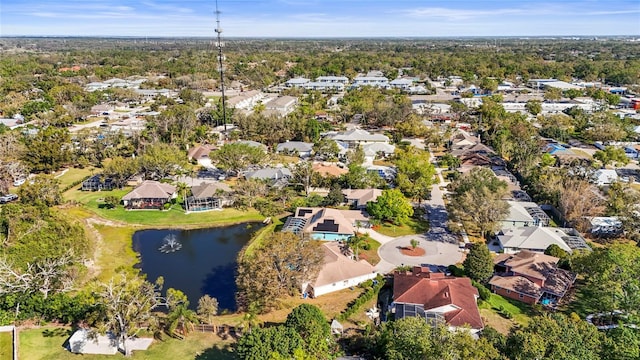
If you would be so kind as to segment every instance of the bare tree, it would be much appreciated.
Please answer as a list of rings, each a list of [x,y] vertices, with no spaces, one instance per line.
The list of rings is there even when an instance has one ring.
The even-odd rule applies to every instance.
[[[160,276],[155,283],[151,283],[139,277],[134,277],[122,274],[113,278],[107,283],[100,284],[95,294],[100,301],[104,309],[104,322],[98,331],[103,333],[109,331],[118,339],[118,343],[126,356],[131,356],[131,351],[127,349],[126,342],[134,337],[142,330],[147,328],[157,320],[154,310],[161,306],[167,305],[160,292],[164,280]]]

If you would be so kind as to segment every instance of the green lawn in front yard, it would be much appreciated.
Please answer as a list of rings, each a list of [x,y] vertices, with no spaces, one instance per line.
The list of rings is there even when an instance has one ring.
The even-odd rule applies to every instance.
[[[0,360],[13,360],[13,345],[12,332],[0,332]]]
[[[85,179],[98,172],[96,170],[94,167],[87,167],[83,168],[70,168],[62,175],[57,178],[60,182],[60,188],[64,189],[74,183]]]
[[[523,325],[527,325],[532,314],[532,309],[530,305],[503,297],[497,294],[492,293],[491,298],[487,301],[483,301],[479,302],[479,308],[491,310],[493,312],[498,313],[498,309],[502,308],[507,311],[513,316],[512,320],[517,323]]]
[[[161,341],[156,340],[147,351],[135,351],[131,359],[136,360],[158,360],[169,359],[192,360],[216,360],[237,359],[231,350],[229,341],[224,341],[212,334],[193,332],[183,340],[179,340],[171,338]],[[115,355],[77,355],[66,350],[63,346],[70,336],[71,332],[69,328],[53,328],[49,327],[20,330],[19,359],[24,360],[47,360],[51,359],[62,360],[76,360],[80,358],[84,360],[102,360],[125,359],[123,355],[119,353]]]
[[[214,211],[185,214],[180,204],[174,204],[171,209],[166,211],[152,210],[139,210],[127,211],[121,204],[114,209],[107,209],[102,207],[103,199],[108,196],[114,196],[121,198],[129,192],[132,188],[126,188],[121,190],[90,192],[85,192],[73,189],[65,193],[65,199],[80,203],[87,209],[105,219],[131,224],[147,226],[172,227],[200,227],[210,225],[212,226],[245,222],[261,221],[265,218],[255,210],[241,210],[230,208],[226,208],[220,211]]]
[[[380,258],[378,255],[378,250],[381,244],[373,239],[369,238],[367,241],[370,247],[367,251],[362,249],[359,252],[359,258],[365,260],[374,266],[380,262]]]
[[[384,235],[393,237],[397,237],[409,235],[422,234],[428,231],[429,226],[427,221],[413,218],[408,218],[410,219],[400,226],[385,222],[381,225],[374,228],[375,231]]]

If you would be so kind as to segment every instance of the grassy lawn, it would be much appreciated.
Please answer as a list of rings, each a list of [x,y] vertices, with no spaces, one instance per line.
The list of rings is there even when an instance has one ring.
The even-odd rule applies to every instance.
[[[426,232],[429,228],[428,222],[423,220],[413,219],[415,218],[408,218],[410,219],[400,226],[395,225],[391,223],[385,223],[373,229],[381,234],[393,237],[397,237],[409,235],[421,234]]]
[[[170,338],[162,341],[155,341],[148,350],[135,352],[131,358],[137,360],[183,359],[187,360],[191,359],[195,360],[236,359],[230,348],[230,342],[222,340],[213,334],[192,332],[184,341]],[[19,333],[20,338],[19,359],[24,360],[43,360],[47,359],[68,360],[78,359],[91,360],[126,359],[121,353],[114,355],[77,355],[69,352],[62,347],[70,335],[70,328],[37,328],[23,330]]]
[[[248,256],[252,256],[256,249],[260,248],[264,239],[275,231],[282,227],[287,216],[282,217],[272,217],[272,223],[258,231],[258,233],[252,238],[250,243],[246,246],[244,251],[244,255]]]
[[[501,306],[507,311],[513,315],[512,320],[516,323],[523,325],[527,325],[530,320],[532,310],[530,306],[524,303],[505,298],[497,294],[492,293],[491,298],[487,301],[483,301],[479,303],[479,308],[491,311],[496,315],[500,317],[497,311]]]
[[[170,227],[200,227],[209,225],[213,226],[217,225],[230,224],[253,221],[260,221],[264,219],[256,210],[250,210],[244,211],[231,208],[227,208],[221,211],[215,211],[185,214],[180,205],[176,204],[168,211],[151,210],[133,211],[126,211],[122,205],[114,209],[106,209],[101,207],[103,199],[107,196],[115,196],[120,198],[129,192],[132,188],[126,188],[121,190],[104,191],[96,192],[85,192],[73,189],[65,193],[65,199],[76,202],[81,204],[90,211],[105,219],[130,224],[147,226]]]
[[[359,252],[359,258],[365,260],[374,266],[380,262],[380,258],[378,255],[378,249],[381,244],[373,239],[370,239],[367,241],[370,245],[369,250],[362,250],[362,248]]]
[[[13,359],[13,349],[12,332],[0,332],[0,360],[9,360]]]
[[[61,189],[65,189],[68,185],[69,186],[75,182],[82,180],[96,173],[95,168],[91,167],[87,167],[82,169],[78,168],[70,168],[62,175],[57,179],[60,181],[60,185]]]

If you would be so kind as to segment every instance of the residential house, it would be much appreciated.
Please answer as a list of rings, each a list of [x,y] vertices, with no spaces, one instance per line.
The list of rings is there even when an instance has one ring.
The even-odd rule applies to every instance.
[[[328,242],[321,245],[324,252],[324,261],[316,279],[312,282],[304,283],[302,287],[302,292],[307,294],[312,297],[318,297],[333,292],[356,286],[365,281],[376,278],[377,273],[374,267],[365,260],[361,260],[357,261],[352,258],[349,248],[337,242]]]
[[[310,79],[301,77],[298,77],[287,80],[284,85],[288,88],[297,87],[301,87],[306,84],[310,82]]]
[[[339,83],[345,85],[349,83],[349,81],[348,77],[344,76],[320,76],[316,78],[316,82],[329,83]]]
[[[640,145],[635,145],[631,146],[626,146],[624,147],[625,155],[631,159],[638,159],[640,156]],[[635,127],[639,129],[640,129],[640,126]]]
[[[358,76],[353,79],[352,87],[369,86],[384,88],[389,88],[389,81],[387,77],[381,76]]]
[[[185,204],[185,212],[196,212],[214,210],[221,210],[225,206],[229,206],[232,202],[230,194],[232,189],[226,184],[218,182],[203,182],[199,185],[193,186],[191,189],[191,196],[187,197]]]
[[[623,231],[623,224],[621,220],[617,217],[594,217],[590,219],[591,226],[590,233],[597,237],[614,237],[620,235]]]
[[[188,158],[190,161],[194,160],[200,165],[206,168],[210,168],[213,167],[212,162],[209,156],[212,151],[216,149],[216,146],[209,144],[198,145],[193,147],[188,150]]]
[[[386,136],[381,134],[372,134],[365,130],[359,129],[354,129],[345,132],[332,134],[330,138],[338,142],[346,143],[351,148],[355,148],[359,145],[363,145],[374,143],[381,143],[388,144],[390,139]]]
[[[226,105],[232,108],[245,110],[250,111],[263,100],[265,96],[262,92],[255,90],[250,91],[242,92],[226,101]]]
[[[141,210],[152,209],[157,209],[162,210],[165,204],[170,202],[177,197],[176,188],[175,186],[168,184],[150,180],[146,180],[122,198],[125,208],[130,210],[135,209]]]
[[[298,103],[298,98],[293,96],[281,96],[265,104],[265,108],[282,116],[286,116],[293,111]]]
[[[168,89],[134,89],[134,92],[142,97],[142,98],[146,100],[150,100],[155,99],[161,96],[168,98],[172,98],[177,96],[177,93],[174,92]]]
[[[593,180],[594,183],[599,186],[604,186],[609,185],[619,180],[618,174],[617,174],[616,170],[610,169],[599,169],[594,173]]]
[[[375,202],[378,197],[382,194],[382,190],[378,189],[346,189],[342,191],[345,197],[345,202],[350,206],[355,209],[365,209],[369,202]]]
[[[328,91],[335,92],[341,92],[345,90],[345,84],[338,82],[320,82],[316,81],[314,82],[307,82],[301,86],[307,90],[312,90],[324,92]]]
[[[313,149],[314,144],[305,142],[295,141],[286,141],[288,142],[278,144],[276,148],[276,152],[279,153],[289,154],[293,154],[297,155],[302,158],[307,158],[311,156]]]
[[[291,179],[292,173],[288,168],[277,168],[269,167],[246,173],[244,178],[249,179],[272,180],[274,181]]]
[[[365,155],[366,160],[364,161],[371,163],[378,157],[385,158],[391,156],[395,153],[395,145],[379,142],[374,142],[376,143],[371,143],[363,145],[362,149]]]
[[[81,191],[93,191],[110,190],[115,189],[116,185],[111,178],[104,177],[104,175],[100,174],[96,174],[82,182]]]
[[[500,254],[494,259],[495,269],[495,275],[488,281],[492,291],[502,296],[530,304],[540,303],[544,305],[551,305],[557,303],[568,291],[575,281],[577,275],[557,267],[557,263],[561,259],[540,253],[527,251],[522,251],[516,254]]]
[[[349,172],[349,170],[339,166],[334,163],[313,163],[313,171],[317,173],[323,177],[338,177]]]
[[[265,152],[267,152],[267,146],[261,143],[255,141],[249,140],[240,140],[236,142],[238,143],[245,144],[249,146],[259,148],[261,149]]]
[[[396,319],[412,316],[421,318],[433,326],[440,325],[446,325],[450,330],[467,329],[472,333],[480,332],[484,327],[477,304],[479,296],[478,290],[472,286],[470,279],[465,277],[453,277],[447,276],[443,273],[431,273],[427,267],[415,267],[409,272],[394,272],[393,301],[390,307]]]
[[[93,115],[108,115],[108,113],[114,110],[114,106],[107,104],[99,104],[91,107],[90,112]]]
[[[294,215],[287,218],[282,231],[289,231],[301,236],[305,234],[315,240],[332,241],[346,241],[360,228],[366,228],[370,226],[368,217],[365,216],[362,211],[350,210],[342,210],[327,208],[305,208],[301,207],[296,209]]]
[[[397,78],[393,80],[388,84],[393,88],[395,88],[403,91],[407,91],[412,87],[414,82],[412,79],[406,78]]]
[[[514,254],[524,250],[543,253],[550,245],[556,245],[569,253],[576,249],[588,250],[589,248],[584,239],[574,229],[536,226],[530,226],[526,227],[514,227],[500,230],[496,236],[500,246],[504,253]]]
[[[509,209],[509,214],[501,222],[501,228],[525,227],[530,226],[549,226],[550,220],[549,216],[534,202],[508,201]]]

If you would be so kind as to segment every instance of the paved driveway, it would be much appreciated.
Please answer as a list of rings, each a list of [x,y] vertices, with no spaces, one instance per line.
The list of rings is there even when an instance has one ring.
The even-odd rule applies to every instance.
[[[442,265],[446,266],[457,263],[462,259],[462,255],[457,244],[430,240],[424,235],[411,235],[397,238],[382,245],[379,249],[378,253],[383,261],[376,267],[379,272],[391,272],[395,267],[405,265],[414,266],[423,264]],[[410,242],[413,238],[419,241],[418,246],[425,250],[425,255],[421,256],[411,256],[403,255],[400,251],[402,247],[411,247]]]

